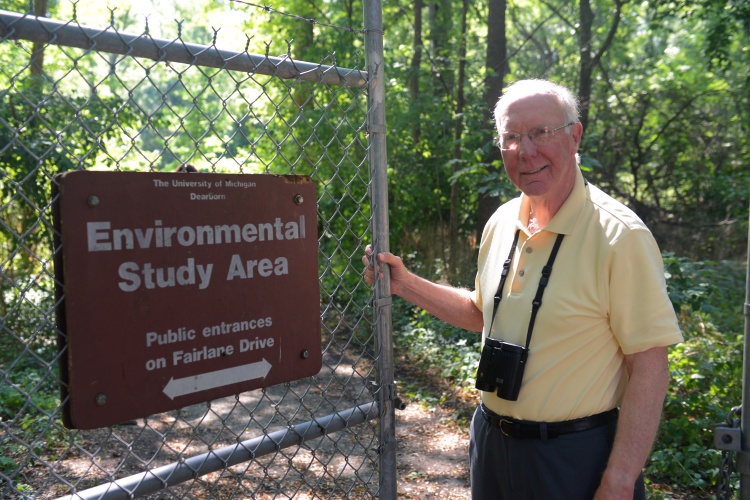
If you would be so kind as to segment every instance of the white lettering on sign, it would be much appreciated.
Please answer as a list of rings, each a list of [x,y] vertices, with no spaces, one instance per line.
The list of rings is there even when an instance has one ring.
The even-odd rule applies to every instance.
[[[212,186],[212,182],[204,180],[198,181],[189,181],[180,179],[172,178],[172,187],[198,187],[210,189]]]
[[[126,292],[134,292],[143,286],[147,289],[167,288],[179,286],[198,285],[199,289],[206,289],[210,282],[213,264],[202,265],[196,264],[194,258],[189,258],[186,265],[177,267],[154,268],[151,263],[140,264],[133,262],[125,262],[119,266],[119,277],[123,280],[118,283],[119,288]]]
[[[305,223],[305,216],[301,215],[298,220],[284,221],[277,217],[274,221],[257,224],[249,223],[243,225],[237,224],[167,227],[159,220],[154,221],[153,227],[143,228],[112,228],[111,223],[107,221],[87,222],[87,247],[89,252],[104,251],[114,251],[171,247],[178,245],[183,247],[256,242],[292,240],[306,238]]]
[[[231,356],[234,352],[234,345],[225,345],[227,346],[215,347],[210,348],[204,345],[202,348],[194,348],[190,351],[185,351],[179,350],[173,352],[173,365],[177,366],[181,364],[188,364],[200,361],[214,359],[223,356]]]
[[[229,187],[233,187],[252,188],[256,187],[256,183],[254,182],[238,181],[229,180],[225,180],[225,186]]]
[[[257,260],[248,260],[244,263],[238,254],[232,256],[227,276],[227,281],[231,281],[235,278],[244,279],[251,279],[257,276],[265,277],[285,275],[289,274],[288,260],[284,257],[277,257],[273,262],[270,258],[265,258]]]
[[[265,339],[261,339],[256,336],[255,340],[243,339],[240,340],[240,352],[244,352],[266,348],[274,347],[275,343],[275,339],[272,337]]]
[[[155,344],[160,345],[166,345],[193,340],[196,338],[196,332],[192,329],[189,330],[183,326],[174,331],[170,328],[166,333],[162,334],[155,332],[148,332],[146,335],[146,346],[150,347]]]
[[[87,233],[88,249],[90,252],[95,251],[107,251],[112,250],[112,244],[107,241],[108,235],[107,229],[108,231],[112,225],[108,222],[89,222],[87,225]]]
[[[255,329],[258,328],[271,327],[273,323],[272,317],[268,317],[251,320],[239,321],[230,323],[222,322],[221,324],[203,328],[202,333],[203,337],[208,338],[219,335],[223,335],[231,333],[237,333]]]
[[[221,194],[216,194],[212,193],[202,194],[194,193],[190,192],[190,200],[206,201],[219,200],[225,200],[227,195]]]

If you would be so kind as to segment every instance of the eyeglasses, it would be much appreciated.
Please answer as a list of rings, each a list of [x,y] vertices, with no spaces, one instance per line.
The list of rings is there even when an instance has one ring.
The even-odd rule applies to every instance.
[[[536,127],[524,134],[513,132],[506,132],[499,135],[496,140],[501,150],[518,150],[523,136],[528,136],[535,146],[540,146],[548,143],[552,141],[557,131],[570,126],[576,122],[571,122],[556,128],[547,126],[541,127]]]

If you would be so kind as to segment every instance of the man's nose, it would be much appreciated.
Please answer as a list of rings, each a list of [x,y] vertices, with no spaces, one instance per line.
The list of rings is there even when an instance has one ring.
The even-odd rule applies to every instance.
[[[535,154],[537,149],[536,145],[531,139],[528,135],[525,134],[520,137],[519,142],[518,151],[519,149],[519,154]]]

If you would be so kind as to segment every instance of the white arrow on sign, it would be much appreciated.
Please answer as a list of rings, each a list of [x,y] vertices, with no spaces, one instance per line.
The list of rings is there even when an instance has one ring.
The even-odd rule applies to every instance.
[[[264,357],[261,361],[226,369],[196,375],[179,379],[170,378],[168,384],[164,387],[163,392],[172,400],[176,397],[247,381],[266,377],[272,366]]]

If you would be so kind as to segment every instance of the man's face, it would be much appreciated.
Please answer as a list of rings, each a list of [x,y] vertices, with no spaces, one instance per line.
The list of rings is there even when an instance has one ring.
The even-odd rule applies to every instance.
[[[512,183],[528,197],[541,197],[547,201],[561,203],[568,195],[575,181],[576,173],[576,162],[575,157],[580,141],[582,130],[580,123],[570,125],[568,134],[565,127],[556,131],[549,142],[542,144],[536,144],[526,135],[521,136],[517,148],[513,150],[502,150],[502,156],[507,174]],[[509,132],[524,134],[535,128],[546,127],[556,128],[566,124],[565,116],[556,97],[548,94],[540,94],[523,97],[511,103],[501,117],[501,128],[500,133]]]

